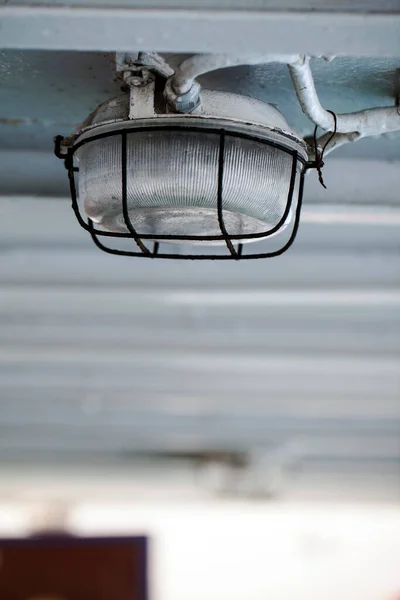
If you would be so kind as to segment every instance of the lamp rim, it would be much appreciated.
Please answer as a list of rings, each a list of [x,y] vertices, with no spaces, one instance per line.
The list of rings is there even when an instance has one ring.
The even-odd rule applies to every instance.
[[[105,122],[100,124],[93,125],[82,130],[77,134],[69,138],[65,138],[62,143],[61,148],[77,154],[79,160],[79,148],[87,143],[122,133],[124,131],[133,133],[138,130],[142,129],[157,131],[157,130],[184,131],[198,130],[199,132],[219,134],[223,128],[226,134],[262,142],[267,141],[282,151],[292,153],[297,151],[298,159],[302,164],[307,164],[308,160],[307,146],[304,140],[291,133],[284,131],[279,128],[236,119],[197,115],[187,115],[168,114],[156,117]]]

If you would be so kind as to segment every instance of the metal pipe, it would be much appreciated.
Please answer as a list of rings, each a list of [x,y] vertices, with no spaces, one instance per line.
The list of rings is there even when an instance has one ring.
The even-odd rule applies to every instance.
[[[312,122],[328,131],[334,131],[334,120],[332,115],[322,107],[317,94],[310,66],[310,57],[304,56],[288,66],[299,102],[303,111]],[[396,106],[369,109],[347,114],[338,114],[336,132],[345,134],[356,132],[362,137],[378,135],[384,133],[400,130],[400,117]]]
[[[337,133],[332,137],[332,133],[327,133],[320,137],[317,141],[317,146],[320,150],[325,147],[324,152],[324,157],[331,153],[335,149],[347,143],[357,141],[362,136],[357,132],[352,132],[347,134]]]
[[[299,102],[303,111],[311,121],[326,131],[333,131],[335,126],[333,116],[322,107],[317,94],[310,66],[310,57],[297,55],[283,55],[279,54],[263,55],[233,56],[225,54],[202,54],[189,57],[180,64],[175,73],[169,80],[166,88],[168,96],[173,103],[178,97],[187,94],[192,90],[194,95],[198,97],[198,90],[195,90],[196,78],[205,73],[217,69],[242,65],[266,64],[275,62],[287,64],[289,69]],[[337,119],[336,133],[341,134],[348,134],[355,133],[359,137],[379,135],[383,133],[400,130],[400,118],[398,107],[394,106],[369,109],[351,113],[336,115]],[[337,142],[345,143],[345,138],[337,138]]]
[[[187,93],[192,87],[196,78],[205,73],[222,68],[244,65],[264,64],[276,62],[286,64],[290,64],[299,60],[300,55],[262,55],[234,56],[226,54],[199,54],[190,57],[182,62],[177,69],[171,80],[171,85],[173,90],[178,96]]]

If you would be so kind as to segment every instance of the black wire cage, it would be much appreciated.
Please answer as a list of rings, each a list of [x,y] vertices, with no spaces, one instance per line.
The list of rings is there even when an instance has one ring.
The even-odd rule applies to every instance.
[[[93,241],[98,248],[107,253],[122,256],[169,259],[198,260],[237,260],[269,258],[278,256],[287,251],[293,243],[297,235],[300,219],[305,175],[308,169],[316,166],[312,163],[307,162],[302,154],[288,145],[282,144],[277,141],[252,134],[220,128],[211,128],[170,125],[154,125],[145,127],[135,127],[101,132],[79,139],[69,147],[63,145],[64,139],[61,135],[55,138],[55,153],[58,158],[63,159],[68,175],[73,210],[79,223],[91,236]],[[218,135],[216,208],[220,233],[216,235],[155,235],[138,231],[129,214],[128,201],[128,191],[127,140],[129,135],[152,131],[201,133],[210,133]],[[291,171],[286,204],[278,223],[266,231],[252,233],[230,234],[227,230],[224,219],[224,171],[226,142],[227,138],[238,138],[263,144],[285,153],[291,158]],[[116,137],[120,146],[121,166],[121,210],[127,233],[110,231],[96,227],[92,219],[82,216],[75,177],[79,170],[76,152],[83,146],[102,139]],[[291,213],[293,214],[290,235],[284,244],[278,249],[267,251],[254,252],[253,245],[245,242],[264,241],[281,230]],[[181,249],[188,244],[205,243],[220,243],[225,250],[216,252],[204,251],[204,244],[201,252],[188,254]],[[108,246],[102,241],[108,238],[119,240],[132,240],[136,247],[131,250]],[[168,247],[168,251],[161,251],[160,244]],[[170,242],[175,242],[175,247]]]

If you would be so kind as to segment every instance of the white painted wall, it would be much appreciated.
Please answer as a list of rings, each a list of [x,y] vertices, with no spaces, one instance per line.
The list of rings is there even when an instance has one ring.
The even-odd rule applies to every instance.
[[[169,504],[155,501],[149,504],[83,503],[75,507],[71,520],[72,530],[86,535],[99,534],[146,534],[150,536],[150,583],[152,600],[261,600],[269,598],[276,600],[397,600],[400,594],[400,509],[393,506],[362,507],[355,505],[290,505],[274,506],[229,502],[190,502]],[[27,513],[13,506],[3,504],[0,508],[0,534],[23,534],[27,526]]]

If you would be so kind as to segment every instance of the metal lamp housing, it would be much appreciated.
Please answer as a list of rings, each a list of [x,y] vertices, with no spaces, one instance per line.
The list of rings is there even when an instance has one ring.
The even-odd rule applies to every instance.
[[[72,194],[78,196],[76,207],[90,219],[84,224],[100,235],[123,237],[160,242],[227,246],[231,258],[239,258],[242,245],[278,234],[292,222],[301,193],[304,174],[307,163],[306,144],[288,125],[281,113],[271,105],[237,94],[202,89],[201,107],[191,114],[160,112],[154,108],[154,84],[134,89],[132,94],[110,100],[99,106],[73,135],[60,143],[59,155],[66,155]],[[138,254],[151,255],[151,251],[140,242]],[[78,174],[78,194],[74,174]],[[232,248],[237,241],[240,251]]]

